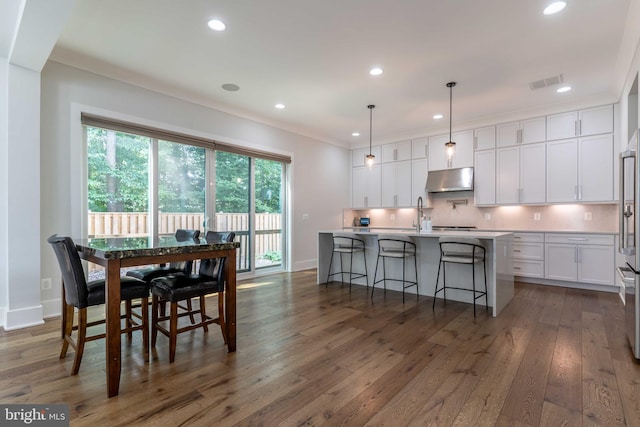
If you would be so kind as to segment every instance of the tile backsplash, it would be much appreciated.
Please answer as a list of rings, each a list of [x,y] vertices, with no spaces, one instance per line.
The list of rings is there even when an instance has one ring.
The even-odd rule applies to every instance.
[[[431,196],[428,207],[424,209],[425,216],[430,217],[434,226],[475,226],[479,229],[503,230],[564,231],[604,232],[616,233],[618,228],[618,204],[577,204],[536,206],[516,206],[478,207],[474,206],[472,192],[440,194]],[[371,217],[371,227],[414,228],[417,217],[416,208],[399,208],[397,209],[376,209],[360,210],[344,209],[343,226],[347,227],[355,225],[354,221],[356,217],[367,216]]]

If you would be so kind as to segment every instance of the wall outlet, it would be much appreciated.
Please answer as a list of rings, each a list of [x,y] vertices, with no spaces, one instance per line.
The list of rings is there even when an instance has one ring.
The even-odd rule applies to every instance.
[[[536,213],[533,214],[533,220],[536,221],[540,221],[541,219],[541,214],[536,212]]]
[[[488,221],[489,220],[491,219],[491,214],[489,213],[485,213],[484,215],[484,219]]]
[[[44,290],[48,290],[52,289],[52,279],[50,278],[45,278],[41,280],[41,289]]]
[[[302,220],[305,221],[309,219],[309,215],[310,214],[304,213],[302,215]]]
[[[395,214],[390,214],[390,219],[391,221],[395,221]]]
[[[592,219],[592,213],[590,212],[585,212],[584,216],[584,220],[587,221],[591,221]]]

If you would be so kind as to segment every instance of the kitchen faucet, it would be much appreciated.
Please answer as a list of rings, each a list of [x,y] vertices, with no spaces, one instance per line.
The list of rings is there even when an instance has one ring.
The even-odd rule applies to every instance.
[[[421,230],[421,220],[423,216],[423,200],[421,196],[419,196],[417,200],[417,220],[416,227],[418,234]]]

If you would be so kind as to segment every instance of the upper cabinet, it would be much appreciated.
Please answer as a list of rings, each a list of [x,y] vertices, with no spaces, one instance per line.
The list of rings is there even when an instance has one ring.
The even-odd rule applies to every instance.
[[[495,150],[478,150],[475,154],[474,183],[474,202],[477,206],[486,205],[496,205],[496,155]]]
[[[450,166],[449,164],[446,152],[445,143],[449,141],[449,135],[447,134],[429,137],[429,170],[439,170],[451,168],[472,167],[474,162],[473,149],[473,130],[454,132],[451,139],[456,143],[455,151]]]
[[[585,136],[612,133],[614,122],[613,105],[609,104],[603,106],[586,109],[547,116],[547,141]]]
[[[386,144],[382,146],[382,163],[388,163],[398,161],[402,161],[411,160],[412,145],[412,141],[403,141],[399,142],[390,144]]]
[[[352,208],[376,208],[381,206],[381,165],[375,165],[371,167],[364,166],[352,168]]]
[[[366,166],[366,157],[369,153],[369,147],[352,150],[352,167],[362,166]],[[381,153],[380,146],[375,146],[371,148],[371,153],[375,156],[374,160],[374,164],[381,164]]]
[[[545,142],[546,128],[545,116],[531,119],[496,125],[497,133],[496,143],[498,148],[539,142]]]
[[[554,141],[547,143],[547,202],[551,203],[574,202],[603,202],[612,201],[614,196],[613,157],[613,138],[611,134]]]
[[[428,138],[419,138],[411,140],[412,146],[412,158],[415,159],[425,158],[429,157],[429,143]]]
[[[474,130],[474,150],[483,150],[494,149],[496,144],[496,126],[486,126],[488,127],[479,128]]]

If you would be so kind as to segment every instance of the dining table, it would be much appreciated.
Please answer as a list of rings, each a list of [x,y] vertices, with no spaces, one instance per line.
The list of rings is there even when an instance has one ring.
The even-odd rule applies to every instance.
[[[226,258],[224,265],[225,291],[224,307],[225,327],[228,352],[236,351],[236,249],[240,247],[240,242],[224,242],[200,238],[178,239],[173,235],[162,235],[143,237],[117,237],[73,239],[79,254],[82,259],[105,267],[106,341],[106,376],[108,397],[118,396],[121,371],[121,327],[120,323],[121,287],[120,277],[122,268],[145,265],[213,258]]]

